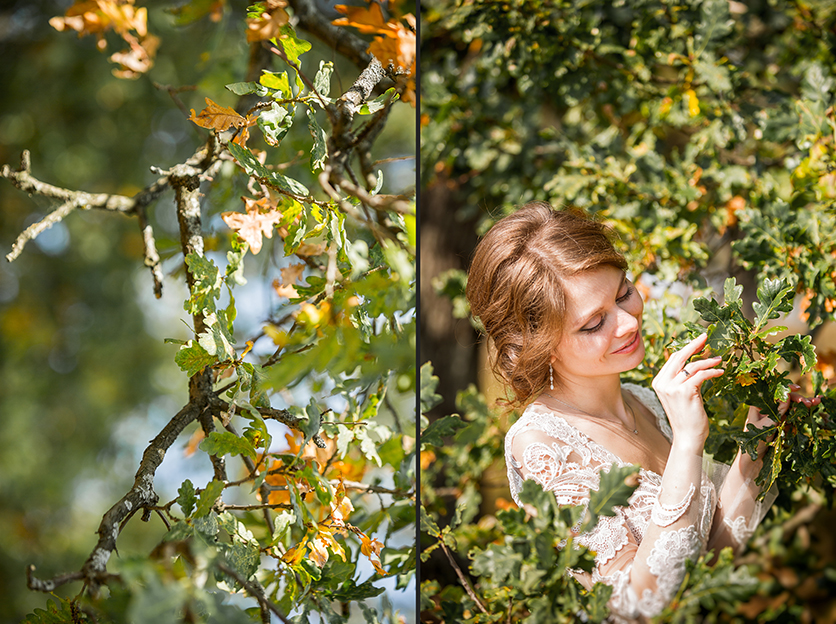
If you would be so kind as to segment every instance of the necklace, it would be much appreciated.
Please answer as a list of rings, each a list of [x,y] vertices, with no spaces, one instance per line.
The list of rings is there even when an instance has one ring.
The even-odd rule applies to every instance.
[[[596,416],[564,401],[558,398],[547,392],[542,393],[564,405],[574,410],[584,414],[591,417],[595,418]],[[624,404],[631,414],[633,418],[634,423],[632,428],[632,432],[638,436],[637,423],[637,419],[635,413],[632,408],[627,401],[624,401]]]

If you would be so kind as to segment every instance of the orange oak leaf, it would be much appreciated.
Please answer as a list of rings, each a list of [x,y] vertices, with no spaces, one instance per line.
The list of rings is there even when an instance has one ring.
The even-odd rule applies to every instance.
[[[416,38],[414,29],[415,19],[413,15],[407,15],[405,19],[412,25],[411,29],[398,22],[390,22],[391,29],[394,35],[387,37],[375,37],[367,50],[376,57],[384,67],[392,65],[399,69],[405,75],[407,82],[406,88],[402,96],[402,100],[414,106],[416,102],[415,97],[416,86],[415,81]]]
[[[350,26],[355,28],[360,32],[364,34],[384,34],[388,35],[387,23],[385,19],[380,5],[377,2],[371,1],[368,8],[359,6],[337,5],[333,8],[338,12],[343,13],[347,17],[335,20],[331,23],[338,26]]]
[[[257,41],[268,40],[278,36],[282,27],[289,22],[289,14],[284,10],[287,4],[284,0],[268,0],[265,9],[258,18],[250,18],[246,20],[247,26],[247,42],[251,43]]]
[[[384,544],[376,539],[371,539],[364,534],[360,534],[361,542],[361,553],[368,557],[375,569],[381,576],[386,576],[387,572],[382,568],[380,558],[379,556]]]
[[[416,102],[415,94],[416,20],[413,14],[403,15],[403,20],[395,19],[385,20],[380,4],[372,0],[369,4],[368,8],[342,5],[335,6],[336,10],[347,16],[331,22],[339,26],[350,26],[365,34],[377,34],[367,51],[376,57],[384,67],[393,66],[399,69],[407,84],[401,99],[415,106]]]
[[[376,37],[369,47],[369,52],[374,55],[385,66],[392,64],[409,74],[413,74],[415,66],[416,42],[415,33],[408,28],[399,23],[394,23],[391,30],[394,34],[389,37]]]
[[[230,107],[221,107],[210,99],[206,96],[205,100],[207,105],[198,116],[192,108],[189,120],[201,127],[220,131],[224,131],[232,127],[240,128],[247,125],[247,119],[240,115]]]
[[[273,228],[280,221],[282,214],[269,203],[269,198],[265,197],[259,200],[243,197],[247,210],[246,214],[235,212],[225,212],[221,215],[224,222],[244,240],[248,243],[253,254],[258,254],[262,247],[263,236],[272,238]],[[262,207],[269,212],[261,212]]]
[[[302,275],[305,267],[305,263],[299,263],[281,269],[281,280],[274,280],[273,285],[276,292],[279,297],[295,298],[299,296],[294,285]]]
[[[190,438],[185,448],[184,453],[185,457],[190,457],[194,455],[198,449],[199,444],[205,437],[205,432],[201,429],[196,429]]]
[[[94,33],[97,38],[97,48],[103,52],[108,46],[103,34],[112,29],[129,45],[129,49],[113,54],[109,60],[121,66],[112,73],[120,78],[135,79],[152,68],[154,56],[159,45],[159,38],[148,34],[147,25],[147,8],[134,8],[134,0],[79,0],[68,9],[63,17],[54,17],[48,21],[57,31],[74,30],[81,36]]]

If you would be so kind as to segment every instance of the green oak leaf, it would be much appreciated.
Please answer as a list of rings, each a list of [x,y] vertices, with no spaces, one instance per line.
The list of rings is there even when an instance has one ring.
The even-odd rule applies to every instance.
[[[214,479],[201,491],[197,505],[197,508],[194,514],[194,518],[200,518],[210,513],[215,503],[220,496],[224,488],[224,482]]]
[[[221,457],[225,455],[243,455],[255,459],[256,455],[255,449],[251,443],[247,438],[237,436],[230,432],[225,432],[213,431],[200,443],[199,448],[210,455]]]
[[[214,355],[209,354],[201,345],[191,340],[181,347],[175,355],[175,361],[179,367],[191,377],[197,374],[208,366],[211,366],[218,362],[218,358]]]

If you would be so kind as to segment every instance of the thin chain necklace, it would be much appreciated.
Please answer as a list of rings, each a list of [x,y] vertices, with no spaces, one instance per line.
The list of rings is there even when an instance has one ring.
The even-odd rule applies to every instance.
[[[593,418],[596,418],[596,416],[564,401],[545,391],[544,394],[564,405],[570,408]],[[629,404],[625,399],[624,404],[631,414],[633,418],[634,424],[631,431],[638,436],[637,423],[637,419],[635,413]]]

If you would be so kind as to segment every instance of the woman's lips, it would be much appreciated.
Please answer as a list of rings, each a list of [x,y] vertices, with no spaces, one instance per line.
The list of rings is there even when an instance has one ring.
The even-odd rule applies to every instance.
[[[639,342],[639,338],[640,332],[636,331],[633,339],[629,343],[624,346],[613,352],[613,354],[628,354],[633,352],[638,346]]]

